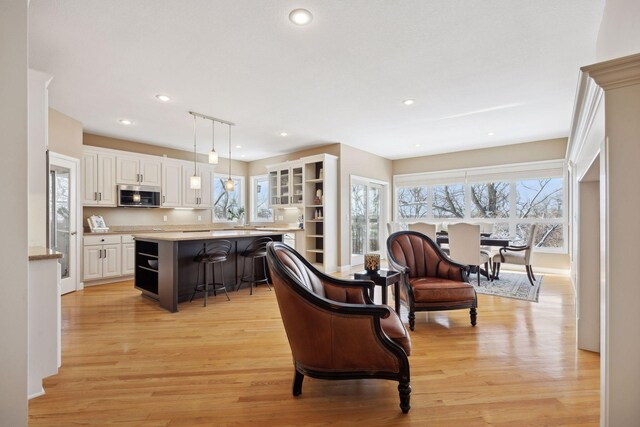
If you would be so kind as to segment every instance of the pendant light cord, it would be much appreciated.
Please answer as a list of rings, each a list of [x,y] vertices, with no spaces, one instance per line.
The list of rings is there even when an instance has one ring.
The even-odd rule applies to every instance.
[[[196,174],[196,137],[196,121],[197,119],[195,115],[194,116],[194,177]]]
[[[215,152],[215,120],[212,120],[212,151]]]
[[[230,181],[231,177],[231,175],[230,177],[231,171],[231,125],[229,125],[229,158],[228,177]]]

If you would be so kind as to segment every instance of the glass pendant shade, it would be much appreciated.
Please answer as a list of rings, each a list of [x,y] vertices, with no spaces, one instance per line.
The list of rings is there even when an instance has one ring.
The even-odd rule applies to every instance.
[[[190,188],[193,189],[197,190],[201,189],[201,177],[196,175],[194,175],[190,177]]]
[[[209,164],[214,164],[214,165],[218,164],[219,159],[218,157],[218,153],[214,150],[213,149],[209,152],[208,156],[208,160]]]
[[[235,185],[234,181],[233,181],[230,176],[227,181],[225,183],[225,189],[230,192],[234,191]]]

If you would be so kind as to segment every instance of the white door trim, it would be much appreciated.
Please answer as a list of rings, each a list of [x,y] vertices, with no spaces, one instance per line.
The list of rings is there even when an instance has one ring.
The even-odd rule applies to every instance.
[[[352,254],[351,217],[351,189],[355,181],[367,185],[367,189],[370,184],[378,185],[382,187],[383,202],[384,206],[381,210],[380,227],[381,242],[380,255],[382,259],[386,259],[386,233],[387,235],[386,224],[390,218],[391,198],[391,189],[388,181],[387,181],[350,174],[349,179],[349,204],[348,209],[349,215],[348,219],[349,223],[349,257],[350,263],[349,267],[356,265],[362,264],[363,261],[358,263],[354,263],[354,258]]]

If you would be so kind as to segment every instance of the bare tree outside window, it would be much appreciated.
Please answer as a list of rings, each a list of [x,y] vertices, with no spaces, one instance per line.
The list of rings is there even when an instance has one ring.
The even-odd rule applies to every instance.
[[[402,187],[398,189],[398,213],[401,218],[423,218],[427,217],[429,211],[428,200],[428,186],[419,186],[417,187]]]
[[[464,218],[465,208],[465,188],[464,184],[454,184],[452,185],[432,186],[433,196],[433,218]]]
[[[273,216],[273,212],[269,205],[269,191],[268,178],[265,176],[256,178],[255,186],[254,190],[255,210],[254,214],[256,220],[271,220]]]
[[[244,210],[241,191],[242,193],[243,179],[233,178],[234,183],[234,191],[227,191],[225,187],[225,182],[227,177],[220,175],[216,175],[214,179],[214,214],[216,220],[225,221],[229,221],[241,219],[244,214],[245,208]]]
[[[507,218],[509,215],[509,204],[510,182],[489,182],[487,183],[472,184],[470,187],[471,209],[471,218]]]
[[[544,179],[516,181],[516,209],[518,218],[562,219],[563,215],[563,183],[561,178],[548,178]],[[559,221],[555,223],[546,223],[539,226],[533,243],[538,247],[564,247],[563,222]],[[526,242],[531,224],[517,224],[516,231],[516,240],[520,243]]]

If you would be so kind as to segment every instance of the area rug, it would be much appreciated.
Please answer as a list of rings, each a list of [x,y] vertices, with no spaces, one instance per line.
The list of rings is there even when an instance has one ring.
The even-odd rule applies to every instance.
[[[522,300],[534,302],[538,302],[540,288],[544,275],[536,274],[535,286],[531,285],[527,277],[526,273],[519,273],[501,272],[498,280],[491,282],[481,275],[481,283],[478,287],[476,274],[474,273],[469,276],[469,282],[474,285],[477,293],[481,294],[497,296]]]

